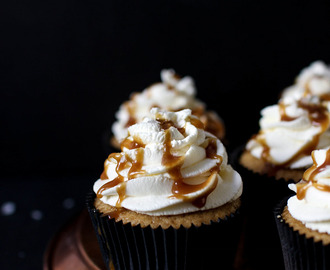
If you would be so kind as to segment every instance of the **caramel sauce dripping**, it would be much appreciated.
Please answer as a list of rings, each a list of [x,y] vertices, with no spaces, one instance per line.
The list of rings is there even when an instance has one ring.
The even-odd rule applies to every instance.
[[[124,182],[124,177],[120,173],[122,170],[130,166],[127,177],[129,181],[130,180],[137,177],[140,174],[144,172],[141,170],[143,163],[143,151],[139,148],[136,153],[136,159],[132,160],[124,154],[116,153],[109,155],[108,160],[112,158],[116,160],[117,164],[115,169],[118,176],[111,181],[105,184],[100,187],[97,193],[97,197],[100,198],[102,197],[102,192],[117,185],[117,192],[119,196],[116,206],[120,206],[125,197],[125,188],[126,184]],[[107,165],[101,175],[101,180],[105,180],[109,178],[106,175]]]
[[[130,150],[139,148],[143,147],[141,148],[145,147],[145,143],[144,145],[141,141],[140,143],[137,139],[134,139],[133,141],[128,138],[126,138],[121,142],[120,147],[122,150],[124,147]]]
[[[171,177],[174,181],[172,187],[172,191],[173,197],[189,201],[195,206],[200,208],[205,205],[207,196],[216,188],[216,184],[211,187],[208,191],[201,195],[197,198],[191,201],[187,198],[187,194],[195,192],[206,187],[209,183],[211,175],[203,184],[196,185],[190,185],[185,183],[183,177],[181,173],[181,168],[184,161],[184,157],[176,156],[171,153],[171,135],[169,129],[174,124],[170,121],[164,121],[159,119],[161,126],[165,131],[164,152],[162,160],[162,165],[166,166]],[[215,158],[220,159],[220,165],[223,158],[215,154],[217,151],[216,138],[211,138],[205,150],[207,158]],[[191,124],[198,128],[204,128],[204,124],[199,120],[192,117],[190,120]],[[217,166],[211,170],[212,175],[214,173],[218,173],[219,169],[219,166]],[[184,129],[176,127],[184,135]]]
[[[183,163],[183,159],[182,161],[169,153],[170,147],[168,146],[170,143],[170,136],[167,135],[165,142],[167,155],[164,155],[163,165],[170,164],[169,175],[174,179],[174,183],[172,187],[173,198],[174,197],[188,201],[192,203],[195,207],[202,208],[206,204],[206,200],[209,194],[215,189],[217,185],[217,181],[207,190],[201,194],[196,198],[192,200],[185,196],[190,193],[196,192],[208,186],[213,177],[219,172],[222,161],[222,157],[216,154],[217,150],[216,140],[215,138],[209,139],[209,143],[205,150],[207,158],[211,158],[220,159],[219,164],[210,170],[211,174],[207,180],[203,183],[195,185],[186,184],[181,174],[181,167]]]
[[[289,160],[282,164],[278,165],[272,164],[270,161],[267,169],[269,175],[274,175],[279,169],[284,168],[288,166],[295,160],[301,156],[306,156],[310,155],[313,150],[315,150],[319,142],[319,138],[322,133],[329,127],[330,120],[328,111],[326,107],[320,104],[314,104],[306,103],[303,99],[298,102],[298,107],[302,108],[308,112],[309,118],[312,123],[312,125],[321,127],[321,131],[320,134],[316,135],[299,151]],[[270,148],[264,140],[260,139],[259,140],[257,135],[256,137],[251,137],[255,139],[263,146],[262,158],[269,162],[270,153]],[[292,121],[296,119],[296,117],[292,117],[286,114],[286,107],[283,103],[279,103],[280,117],[281,121]]]
[[[306,195],[307,190],[312,186],[321,191],[328,192],[330,192],[330,186],[322,184],[317,183],[315,177],[329,166],[330,166],[330,149],[328,149],[326,153],[326,157],[324,162],[319,166],[317,164],[315,159],[314,152],[312,154],[313,164],[310,168],[306,170],[303,176],[303,180],[307,181],[307,183],[300,183],[296,185],[297,187],[297,198],[300,200],[304,199]]]
[[[296,117],[292,117],[287,115],[286,110],[286,105],[284,103],[280,102],[279,104],[279,108],[280,116],[281,121],[292,121],[296,119]]]
[[[326,130],[328,128],[329,124],[329,114],[327,109],[325,106],[318,104],[314,104],[306,103],[301,100],[300,102],[299,100],[299,107],[300,107],[308,111],[309,113],[310,120],[312,121],[313,125],[320,126],[321,126],[322,130],[322,132]]]
[[[313,94],[310,88],[310,82],[308,82],[310,81],[306,82],[305,86],[305,90],[303,96],[305,97],[310,96],[314,95]],[[330,93],[325,93],[321,95],[318,95],[321,101],[330,101]],[[316,75],[316,77],[322,78],[322,76],[320,76]]]
[[[185,128],[176,127],[172,121],[165,120],[157,118],[157,120],[162,128],[165,132],[164,147],[164,151],[162,159],[162,164],[167,168],[170,175],[174,182],[172,186],[172,193],[174,197],[189,201],[186,195],[204,188],[209,185],[209,184],[220,170],[220,165],[222,162],[222,157],[216,154],[217,152],[217,142],[215,138],[209,138],[208,143],[205,149],[207,158],[218,159],[219,161],[215,167],[210,170],[211,174],[204,183],[196,185],[190,185],[185,183],[181,172],[181,168],[184,162],[184,156],[175,156],[172,152],[170,127],[174,127],[178,129],[180,133],[185,134]],[[143,152],[142,148],[146,146],[136,139],[132,140],[126,138],[121,144],[121,149],[125,148],[130,149],[136,149],[136,159],[132,160],[124,154],[118,153],[114,153],[109,156],[108,160],[112,158],[117,161],[116,169],[117,177],[111,181],[101,186],[97,193],[97,197],[101,199],[104,190],[114,187],[118,185],[117,190],[119,197],[115,207],[120,208],[123,200],[126,198],[126,184],[124,181],[124,177],[119,173],[130,166],[127,178],[129,180],[134,178],[143,173],[142,169],[143,161]],[[200,208],[205,205],[207,197],[217,186],[217,181],[213,181],[213,185],[199,196],[199,197],[191,201],[192,204]],[[196,128],[204,129],[204,124],[199,120],[191,116],[190,121]],[[106,172],[109,166],[105,164],[105,168],[101,175],[101,180],[104,180],[108,179]],[[111,218],[119,216],[120,210],[116,209],[111,215]]]
[[[321,95],[320,98],[322,101],[330,101],[330,93],[328,93]]]
[[[199,129],[203,129],[204,130],[205,128],[204,123],[197,118],[191,117],[190,119],[190,123],[195,126],[195,127]]]

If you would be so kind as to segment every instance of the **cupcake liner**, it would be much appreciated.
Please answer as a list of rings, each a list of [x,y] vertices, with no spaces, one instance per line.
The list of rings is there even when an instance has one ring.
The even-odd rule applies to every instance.
[[[256,173],[242,166],[239,162],[239,158],[244,150],[244,146],[240,146],[233,151],[230,157],[234,168],[240,173],[243,181],[242,210],[244,218],[244,227],[242,232],[241,243],[242,249],[240,255],[241,265],[247,265],[253,269],[262,269],[271,262],[275,269],[283,269],[284,265],[282,258],[282,254],[280,242],[277,232],[276,224],[273,218],[273,208],[280,199],[294,193],[288,188],[288,184],[294,181],[288,181],[282,178],[278,179],[269,176]]]
[[[324,245],[321,241],[315,242],[313,238],[308,238],[303,234],[299,234],[299,232],[294,230],[282,219],[281,215],[289,197],[285,197],[275,208],[274,211],[274,215],[282,248],[285,268],[286,270],[299,269],[305,270],[303,269],[323,270],[330,269],[330,245]]]
[[[210,269],[220,262],[219,269],[231,269],[235,257],[241,222],[240,215],[238,211],[230,216],[207,225],[203,224],[199,227],[192,225],[189,229],[182,226],[178,229],[171,227],[164,229],[160,227],[153,229],[149,226],[143,228],[139,225],[133,227],[130,223],[124,224],[120,221],[118,222],[99,212],[94,206],[95,195],[92,193],[87,195],[87,205],[94,229],[96,233],[104,261],[108,269],[206,269]]]

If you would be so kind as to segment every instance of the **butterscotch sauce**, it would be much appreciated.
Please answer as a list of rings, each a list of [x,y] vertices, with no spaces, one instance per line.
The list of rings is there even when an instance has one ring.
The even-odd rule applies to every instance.
[[[329,114],[327,109],[326,106],[320,105],[322,104],[307,103],[300,99],[299,103],[299,107],[304,109],[308,111],[310,120],[311,120],[313,125],[320,126],[321,126],[322,130],[322,132],[326,130],[328,128],[329,124]]]
[[[279,105],[279,109],[280,117],[281,121],[292,121],[296,119],[296,117],[292,117],[287,115],[286,110],[286,105],[284,103],[280,102]]]
[[[167,129],[165,132],[164,151],[162,159],[162,165],[166,166],[169,170],[170,175],[174,178],[182,178],[181,173],[181,167],[184,161],[184,157],[180,156],[174,156],[171,152],[172,147],[171,146],[171,135],[169,130]]]
[[[181,170],[184,161],[183,157],[173,155],[171,152],[171,135],[168,129],[174,124],[170,121],[161,121],[161,126],[165,131],[164,152],[162,160],[162,165],[166,166],[171,177],[174,181],[172,188],[172,193],[174,197],[185,200],[189,201],[185,195],[191,193],[195,192],[205,187],[209,184],[208,180],[201,184],[197,185],[190,185],[184,182],[184,178],[182,177]],[[216,139],[211,138],[209,141],[208,145],[205,150],[206,152],[206,156],[210,158],[217,158],[221,160],[220,163],[221,165],[222,159],[220,156],[216,155],[217,151]],[[216,185],[213,188],[213,186],[204,193],[197,198],[190,202],[197,207],[201,208],[205,205],[207,196],[215,189]],[[193,125],[197,128],[205,128],[202,122],[195,118],[191,118],[190,120]],[[217,166],[217,170],[213,170],[216,174],[219,170],[219,166]]]
[[[217,177],[222,161],[222,157],[217,154],[217,140],[214,138],[208,138],[205,150],[207,158],[215,159],[219,160],[216,166],[210,170],[211,174],[206,181],[201,184],[196,185],[192,185],[185,183],[184,179],[181,173],[181,168],[184,162],[184,156],[177,156],[172,153],[171,136],[170,128],[173,127],[177,128],[184,136],[185,132],[185,128],[180,128],[174,125],[173,121],[164,120],[160,118],[157,118],[161,128],[165,133],[164,146],[164,151],[162,159],[162,165],[166,167],[170,176],[174,181],[172,188],[173,197],[179,198],[190,202],[197,207],[201,208],[205,205],[207,196],[217,187],[217,180],[213,177]],[[118,162],[115,169],[118,176],[114,179],[100,187],[97,193],[97,197],[101,198],[104,190],[117,186],[117,192],[119,196],[115,207],[120,208],[123,201],[126,197],[126,185],[124,177],[121,174],[121,170],[129,168],[127,176],[127,180],[133,179],[142,173],[143,157],[144,153],[143,149],[145,145],[136,139],[132,140],[126,138],[121,144],[121,148],[135,149],[136,153],[134,160],[130,158],[126,155],[121,153],[114,153],[109,156],[108,160],[113,158]],[[185,195],[204,189],[210,185],[210,181],[212,181],[212,185],[196,198],[192,200]],[[199,120],[191,116],[190,121],[196,128],[204,129],[204,124]],[[108,179],[106,172],[108,168],[107,162],[105,163],[105,167],[101,177],[102,181]],[[116,211],[109,216],[113,217],[117,216],[120,212]]]
[[[124,182],[119,186],[117,188],[117,192],[119,196],[118,201],[116,203],[116,207],[119,208],[121,207],[121,204],[126,197],[126,182]]]
[[[133,141],[128,138],[126,138],[121,142],[120,147],[122,150],[124,147],[130,150],[139,148],[144,147],[146,146],[143,143],[139,142],[138,141],[134,139]]]
[[[320,104],[307,103],[303,99],[298,102],[298,107],[303,109],[307,111],[310,120],[313,126],[321,127],[321,132],[313,137],[309,142],[289,160],[282,164],[273,164],[270,160],[270,149],[266,142],[258,136],[251,138],[258,141],[262,145],[263,149],[261,157],[269,163],[270,167],[272,167],[272,172],[269,174],[275,174],[277,170],[287,167],[294,161],[298,158],[302,156],[309,156],[312,151],[316,149],[319,142],[320,135],[326,130],[328,129],[330,121],[329,113],[326,107]],[[281,121],[292,121],[298,118],[289,116],[286,112],[286,105],[280,102],[279,105],[280,117]]]
[[[305,198],[307,190],[311,187],[313,187],[321,191],[326,192],[330,192],[330,186],[317,183],[318,182],[308,181],[310,182],[300,184],[296,184],[297,189],[297,193],[296,194],[298,199],[301,200]]]
[[[196,128],[201,129],[205,129],[204,123],[198,119],[193,117],[190,118],[190,123],[196,127]]]
[[[315,158],[315,153],[312,153],[312,156],[313,164],[310,168],[306,170],[303,176],[303,179],[306,181],[315,181],[315,179],[316,175],[320,173],[326,169],[328,165],[329,167],[330,165],[330,151],[329,148],[326,152],[326,157],[324,162],[319,166],[318,165]]]
[[[213,116],[211,112],[206,112],[203,106],[199,106],[193,109],[192,110],[192,114],[198,118],[203,125],[203,129],[204,129],[219,138],[223,137],[225,133],[225,129],[224,126],[221,121],[218,120],[216,116]]]
[[[212,185],[206,190],[196,198],[192,199],[189,199],[186,195],[190,193],[196,192],[208,186],[213,179],[211,178],[216,177],[217,177],[217,170],[210,175],[206,181],[200,184],[196,185],[191,185],[184,183],[182,179],[175,181],[172,187],[173,198],[174,197],[190,202],[195,206],[199,208],[201,208],[206,204],[206,200],[209,194],[215,189],[217,185],[217,181],[214,181]]]
[[[128,180],[135,178],[140,174],[144,172],[142,169],[143,163],[143,157],[144,159],[143,151],[142,149],[138,149],[136,152],[136,158],[137,159],[131,160],[131,164],[132,164],[130,169],[128,173]]]
[[[164,145],[165,149],[162,162],[163,165],[168,167],[168,171],[174,182],[172,186],[172,192],[174,197],[188,201],[189,201],[195,206],[200,208],[205,205],[207,196],[215,189],[217,185],[217,181],[213,185],[197,198],[193,199],[192,201],[185,196],[190,193],[196,192],[204,188],[209,185],[210,180],[213,174],[217,174],[220,170],[219,168],[222,161],[222,157],[216,155],[217,151],[216,139],[210,139],[208,145],[205,150],[207,158],[215,158],[220,159],[219,163],[216,167],[211,170],[211,176],[204,183],[196,185],[190,185],[184,182],[185,179],[182,176],[181,171],[181,167],[183,164],[183,157],[178,157],[171,154],[171,138],[169,130],[165,130],[165,141]]]
[[[206,148],[205,147],[206,154],[206,158],[215,159],[219,159],[219,166],[222,163],[223,159],[220,155],[217,155],[217,139],[213,138],[210,138],[208,142],[208,144]]]
[[[127,128],[135,124],[136,122],[136,120],[130,113],[129,118],[124,127]]]
[[[308,182],[306,183],[301,183],[296,185],[297,187],[297,198],[300,200],[304,199],[306,195],[307,190],[312,186],[321,191],[326,192],[330,192],[330,186],[322,184],[317,183],[317,180],[315,179],[316,175],[320,173],[325,170],[329,165],[330,167],[330,150],[329,148],[326,152],[326,157],[324,162],[319,166],[318,166],[316,161],[315,158],[314,153],[312,153],[313,164],[310,168],[306,170],[303,176],[303,179]]]
[[[197,106],[199,107],[194,107],[196,108],[192,109],[192,114],[198,117],[199,118],[205,114],[205,110],[203,106]]]
[[[165,132],[164,152],[162,160],[162,164],[168,168],[168,172],[174,181],[172,188],[173,197],[189,201],[185,195],[191,193],[195,192],[203,188],[208,185],[208,181],[198,185],[190,185],[185,183],[181,173],[181,168],[184,161],[183,157],[178,156],[174,156],[171,152],[171,135],[168,129]],[[214,187],[206,194],[202,194],[198,198],[191,201],[192,204],[200,208],[204,206],[206,202],[206,196],[213,191],[215,187]]]
[[[307,82],[306,82],[305,86],[305,90],[303,94],[304,97],[310,96],[314,95],[313,94],[310,88],[310,81],[309,81]],[[330,101],[330,93],[325,93],[321,95],[318,95],[321,101]],[[320,76],[316,75],[316,77],[322,78],[322,76]]]
[[[126,168],[130,167],[129,171],[127,176],[128,180],[135,178],[144,171],[141,170],[143,163],[143,151],[137,149],[136,154],[136,159],[132,160],[124,154],[117,153],[113,153],[107,158],[109,159],[113,158],[118,162],[115,169],[118,176],[116,178],[100,187],[97,193],[97,197],[100,198],[102,197],[102,193],[103,191],[118,185],[121,184],[117,189],[119,196],[118,203],[120,204],[122,200],[121,196],[118,191],[120,188],[123,195],[123,188],[125,191],[124,176],[121,175],[121,171]],[[105,178],[106,174],[107,166],[105,166],[105,170],[101,175],[101,180],[109,179],[107,177]]]
[[[157,120],[160,125],[161,129],[166,130],[170,129],[169,128],[173,126],[174,127],[182,134],[185,134],[185,128],[183,127],[179,128],[181,127],[175,126],[173,122],[169,120],[164,120],[160,118],[155,119]]]
[[[330,93],[325,93],[327,94],[322,94],[320,97],[321,100],[324,101],[330,101]]]

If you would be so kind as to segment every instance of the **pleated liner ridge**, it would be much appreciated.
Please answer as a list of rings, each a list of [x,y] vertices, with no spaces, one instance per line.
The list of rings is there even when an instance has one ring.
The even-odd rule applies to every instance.
[[[312,270],[330,270],[330,245],[323,245],[322,241],[315,242],[313,238],[308,238],[303,234],[299,234],[299,232],[294,230],[282,219],[281,215],[289,197],[285,197],[275,208],[274,211],[274,215],[280,239],[281,243],[285,267],[286,270],[290,270],[299,269],[303,270],[307,269]]]
[[[90,193],[87,197],[87,203],[88,209],[97,237],[105,264],[108,269],[124,270],[125,269],[176,269],[180,270],[185,269],[210,269],[215,263],[219,263],[219,256],[223,257],[220,269],[231,269],[235,257],[239,234],[240,224],[241,224],[238,211],[225,219],[198,227],[192,225],[189,229],[182,226],[178,229],[171,227],[164,229],[160,227],[153,229],[149,226],[143,228],[139,225],[132,227],[130,223],[124,224],[120,221],[118,222],[99,212],[94,206],[95,193]],[[220,238],[221,242],[215,240]],[[214,236],[206,240],[209,236]],[[212,244],[212,240],[217,242]]]

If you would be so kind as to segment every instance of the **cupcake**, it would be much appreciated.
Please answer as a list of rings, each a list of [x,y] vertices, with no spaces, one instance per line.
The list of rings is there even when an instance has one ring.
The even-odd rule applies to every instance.
[[[203,123],[206,130],[220,139],[223,139],[225,135],[225,128],[222,119],[213,111],[208,111],[205,109],[206,105],[196,98],[196,88],[193,79],[188,76],[181,78],[171,69],[165,69],[161,71],[161,82],[153,84],[141,92],[132,94],[129,100],[123,103],[116,114],[116,120],[112,127],[113,136],[111,140],[112,145],[118,148],[122,140],[126,138],[128,134],[128,127],[134,124],[142,121],[145,116],[150,116],[150,109],[154,107],[169,111],[178,111],[184,109],[191,109],[193,115],[196,115]]]
[[[291,194],[287,187],[288,183],[298,182],[302,177],[305,171],[312,163],[311,152],[316,149],[324,149],[330,145],[330,116],[327,104],[319,95],[313,95],[314,91],[300,96],[283,93],[282,98],[275,104],[261,110],[260,129],[247,143],[242,151],[237,153],[238,157],[237,169],[243,176],[245,189],[244,198],[246,207],[246,225],[244,234],[245,240],[244,245],[246,256],[254,268],[262,268],[267,261],[273,260],[281,254],[281,248],[272,214],[273,207],[282,198]],[[283,266],[283,262],[276,260],[279,270]],[[264,226],[260,229],[260,215],[262,215],[262,222]],[[266,233],[267,238],[263,237]]]
[[[313,63],[302,71],[297,78],[295,84],[285,89],[282,94],[278,104],[264,108],[261,112],[260,127],[260,131],[250,139],[243,154],[240,159],[240,163],[246,168],[259,174],[266,174],[277,179],[293,180],[296,182],[300,180],[305,170],[313,163],[310,155],[312,150],[325,148],[330,144],[329,121],[329,117],[327,111],[330,111],[330,70],[321,60]]]
[[[297,100],[301,99],[302,97],[311,96],[318,96],[323,102],[329,103],[330,99],[330,68],[321,61],[317,61],[313,63],[308,67],[304,68],[300,73],[296,79],[295,84],[289,87],[284,90],[281,96],[283,98],[287,97],[291,97]],[[329,106],[329,104],[326,105]]]
[[[106,265],[119,269],[206,269],[220,262],[225,269],[230,269],[233,262],[239,235],[240,221],[238,211],[240,207],[240,197],[242,193],[242,181],[240,176],[227,162],[227,154],[224,146],[215,136],[204,130],[204,124],[187,109],[176,112],[163,111],[157,108],[152,108],[149,116],[138,123],[128,127],[128,135],[121,143],[122,152],[110,154],[104,165],[104,170],[99,180],[94,183],[93,192],[88,198],[88,207]]]
[[[310,156],[311,151],[315,149],[322,149],[330,144],[329,117],[329,112],[327,108],[320,100],[317,96],[310,96],[295,100],[288,98],[284,98],[280,100],[278,104],[266,107],[261,111],[260,128],[259,133],[252,137],[247,144],[245,150],[240,158],[240,163],[246,168],[254,172],[274,177],[280,179],[299,181],[305,169],[312,164],[312,160]]]
[[[296,195],[282,201],[275,210],[275,217],[280,238],[283,250],[283,255],[286,269],[330,269],[330,149],[316,150],[312,152],[313,164],[310,168],[306,170],[301,181],[296,184],[289,184],[289,188],[296,192]]]

